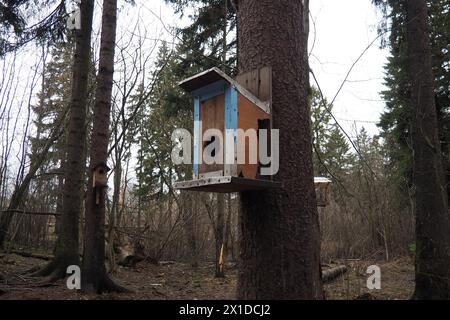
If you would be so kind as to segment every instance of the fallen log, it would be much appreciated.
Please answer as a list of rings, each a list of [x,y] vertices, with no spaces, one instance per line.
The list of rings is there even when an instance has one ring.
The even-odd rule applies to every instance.
[[[47,261],[52,259],[55,257],[52,255],[48,255],[35,253],[23,251],[13,250],[8,250],[9,253],[22,256],[24,257],[28,257],[45,260]]]
[[[322,273],[322,281],[325,283],[332,281],[337,278],[343,275],[347,272],[347,268],[345,265],[341,265],[336,267],[325,270]]]

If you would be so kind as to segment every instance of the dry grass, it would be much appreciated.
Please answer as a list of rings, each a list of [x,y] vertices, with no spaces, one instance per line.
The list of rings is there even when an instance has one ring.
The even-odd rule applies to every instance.
[[[412,296],[414,289],[414,268],[412,259],[408,258],[403,258],[394,261],[388,262],[365,261],[357,260],[344,260],[336,261],[336,263],[348,265],[348,271],[345,275],[331,283],[325,285],[327,299],[334,300],[343,300],[354,299],[361,296],[370,297],[374,299],[391,300],[404,300],[408,299]],[[380,266],[381,272],[381,290],[369,290],[367,287],[367,280],[369,276],[366,272],[368,266],[375,265]]]

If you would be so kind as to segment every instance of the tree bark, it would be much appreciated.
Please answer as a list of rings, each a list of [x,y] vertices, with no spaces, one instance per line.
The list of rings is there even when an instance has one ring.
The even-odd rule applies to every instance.
[[[243,73],[264,66],[271,66],[273,71],[272,128],[280,130],[280,170],[272,179],[284,183],[279,189],[259,192],[244,192],[240,194],[240,255],[237,290],[238,299],[323,299],[320,260],[320,234],[313,179],[312,146],[310,127],[310,109],[308,104],[309,72],[307,57],[307,27],[304,20],[308,10],[303,0],[240,0],[238,7],[238,50],[239,72]]]
[[[446,186],[441,154],[441,149],[438,137],[438,128],[434,88],[434,78],[432,70],[430,41],[429,37],[427,4],[425,0],[408,0],[407,5],[407,46],[408,70],[411,81],[411,106],[413,110],[412,130],[413,148],[413,179],[415,188],[416,244],[416,264],[415,277],[416,283],[414,299],[450,299],[449,279],[450,227]]]
[[[230,192],[227,196],[227,215],[225,224],[224,237],[224,251],[227,257],[229,257],[230,256],[233,260],[234,258],[232,233],[231,231],[233,216],[232,203],[231,194]]]
[[[196,268],[198,267],[197,241],[195,230],[196,213],[198,205],[197,195],[193,195],[182,191],[181,194],[183,206],[183,213],[184,228],[186,240],[188,255],[191,267]]]
[[[105,264],[105,207],[106,187],[93,186],[93,172],[99,165],[106,164],[108,155],[109,132],[114,64],[114,60],[117,14],[117,0],[103,0],[101,42],[94,110],[93,127],[91,138],[89,179],[86,202],[85,221],[85,241],[82,270],[82,291],[101,293],[107,291],[124,291],[122,287],[116,285],[107,275]]]
[[[79,228],[84,186],[84,178],[86,158],[86,148],[85,144],[86,132],[86,120],[88,88],[88,81],[90,66],[90,56],[92,25],[94,6],[94,0],[82,0],[80,4],[81,22],[81,29],[76,31],[76,44],[72,76],[72,89],[67,138],[67,153],[64,168],[63,207],[59,233],[55,251],[55,259],[43,269],[34,274],[40,276],[48,276],[49,282],[66,276],[66,270],[69,265],[80,265],[79,252]]]
[[[7,210],[0,215],[0,248],[4,247],[9,228],[14,215],[14,211],[20,208],[28,192],[29,186],[36,173],[47,158],[48,152],[61,135],[64,121],[67,114],[65,111],[60,119],[55,119],[55,127],[51,135],[44,146],[31,165],[29,170],[21,182],[21,183],[16,186],[10,200]]]
[[[114,251],[115,243],[115,231],[117,220],[119,216],[120,210],[119,208],[120,204],[121,180],[122,176],[122,165],[118,150],[114,153],[116,154],[115,160],[116,164],[114,175],[114,190],[112,203],[112,207],[110,211],[108,223],[108,247],[107,249],[108,253],[109,269],[110,273],[114,273],[116,271],[115,250]],[[136,246],[136,243],[133,245]]]
[[[225,213],[224,194],[218,192],[217,197],[217,218],[215,226],[216,226],[215,235],[215,277],[220,278],[225,276],[223,266],[220,262],[222,247],[224,244],[224,223]]]

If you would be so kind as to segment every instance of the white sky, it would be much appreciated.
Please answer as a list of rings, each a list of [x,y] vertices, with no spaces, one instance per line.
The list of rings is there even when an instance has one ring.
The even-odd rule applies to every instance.
[[[351,66],[367,47],[377,36],[377,26],[382,17],[369,0],[311,0],[310,5],[311,14],[315,23],[311,25],[310,43],[315,42],[310,60],[310,64],[316,75],[324,94],[330,102],[334,97]],[[378,93],[383,89],[383,69],[388,54],[386,50],[379,50],[379,40],[366,53],[354,68],[338,97],[335,102],[333,113],[344,128],[351,136],[355,137],[355,128],[359,129],[364,126],[372,135],[378,133],[377,122],[384,108],[384,103]],[[143,45],[150,50],[155,45],[155,39],[163,39],[170,42],[177,41],[168,31],[169,27],[185,25],[189,21],[187,17],[182,20],[174,14],[173,9],[165,4],[164,0],[136,0],[137,6],[130,6],[123,1],[119,1],[118,38],[125,39],[128,32],[132,31],[136,22],[140,16],[140,25],[146,28],[148,40]],[[38,57],[35,46],[26,48],[26,53],[19,58],[22,72],[17,79],[23,86],[27,86],[25,80],[34,68],[35,62]],[[98,45],[100,25],[101,0],[97,0],[93,37],[94,51],[98,53]],[[14,143],[19,146],[24,128],[19,128]],[[26,117],[22,110],[18,119]],[[26,100],[26,89],[23,96]]]
[[[377,26],[382,19],[382,17],[370,0],[311,0],[310,5],[311,14],[315,23],[311,23],[310,50],[315,39],[314,45],[310,60],[310,66],[314,71],[324,94],[329,101],[333,99],[352,65],[364,51],[371,42],[377,38]],[[355,128],[365,127],[372,134],[378,134],[378,129],[376,124],[384,108],[384,103],[379,94],[383,87],[383,66],[385,65],[388,52],[379,48],[380,41],[377,41],[365,54],[360,61],[356,64],[342,90],[336,99],[333,112],[340,123],[351,136],[355,136]],[[166,5],[163,0],[154,0],[150,1],[140,0],[144,5],[141,14],[163,38],[171,39],[163,25],[148,9],[161,16],[166,26],[185,24],[186,20],[182,21],[174,14],[172,8]],[[311,76],[311,83],[315,83]]]
[[[372,4],[370,0],[312,0],[310,4],[311,13],[315,21],[316,31],[316,41],[310,61],[311,67],[314,71],[325,95],[330,102],[337,92],[350,68],[371,42],[377,38],[377,26],[382,19],[381,15]],[[384,108],[385,104],[379,94],[383,89],[384,66],[387,61],[388,51],[379,49],[380,41],[377,41],[366,53],[354,68],[343,88],[336,100],[333,112],[342,125],[354,137],[354,127],[360,128],[364,126],[372,135],[378,133],[378,129],[373,122],[377,122]],[[314,28],[312,25],[310,38],[312,43],[314,36]]]

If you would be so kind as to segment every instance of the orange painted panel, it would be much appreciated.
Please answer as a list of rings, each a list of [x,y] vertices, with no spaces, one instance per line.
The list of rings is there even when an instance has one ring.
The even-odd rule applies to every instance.
[[[265,112],[258,107],[249,100],[243,96],[239,94],[238,97],[238,128],[245,131],[249,129],[253,129],[258,130],[258,120],[266,119],[270,119],[270,115]],[[246,156],[245,164],[238,164],[237,171],[238,176],[252,179],[256,178],[257,173],[258,169],[258,164],[249,164],[249,140],[250,139],[246,138],[245,149],[245,158]],[[256,148],[258,149],[258,145]]]

